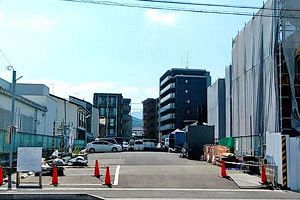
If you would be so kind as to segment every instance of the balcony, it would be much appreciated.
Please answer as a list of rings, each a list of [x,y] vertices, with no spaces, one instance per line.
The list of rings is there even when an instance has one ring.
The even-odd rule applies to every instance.
[[[165,92],[172,88],[175,88],[175,83],[171,83],[168,85],[160,91],[160,95],[164,94]]]
[[[170,130],[175,129],[175,124],[168,124],[160,127],[160,131]]]
[[[167,76],[166,78],[161,81],[160,86],[161,86],[173,77],[169,76]]]
[[[166,111],[170,109],[174,109],[175,107],[175,103],[169,103],[171,104],[167,104],[166,106],[160,108],[159,112],[161,113]]]
[[[160,103],[162,103],[172,98],[175,98],[175,93],[171,93],[169,94],[160,100]]]
[[[165,121],[171,119],[175,119],[175,113],[171,113],[169,114],[168,114],[160,118],[161,123],[163,121]]]

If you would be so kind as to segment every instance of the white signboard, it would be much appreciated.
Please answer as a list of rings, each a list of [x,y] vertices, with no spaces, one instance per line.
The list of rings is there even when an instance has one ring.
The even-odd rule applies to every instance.
[[[40,172],[41,170],[42,149],[41,147],[18,147],[17,162],[17,172],[27,171]]]

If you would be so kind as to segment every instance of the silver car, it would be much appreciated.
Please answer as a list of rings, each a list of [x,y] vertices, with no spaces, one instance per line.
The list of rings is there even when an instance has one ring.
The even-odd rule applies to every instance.
[[[87,144],[87,150],[89,153],[102,152],[115,152],[122,151],[122,146],[117,144],[113,144],[109,142],[105,141],[94,141]]]

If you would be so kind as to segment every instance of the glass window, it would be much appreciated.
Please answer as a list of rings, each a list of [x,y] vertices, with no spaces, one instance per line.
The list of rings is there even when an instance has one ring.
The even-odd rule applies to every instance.
[[[116,119],[110,119],[109,122],[110,126],[114,126],[115,120]]]
[[[103,115],[101,116],[105,115],[105,108],[100,108],[100,115]]]
[[[109,133],[110,131],[110,135],[113,135],[114,133],[114,129],[110,129]]]
[[[110,104],[115,105],[116,103],[116,98],[115,97],[111,97],[110,100]]]
[[[112,115],[116,115],[116,108],[111,108],[110,113]]]

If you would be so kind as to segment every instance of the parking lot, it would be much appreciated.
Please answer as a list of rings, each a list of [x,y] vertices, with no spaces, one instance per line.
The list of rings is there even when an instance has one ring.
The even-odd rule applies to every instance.
[[[65,176],[59,176],[59,187],[106,187],[108,186],[102,185],[106,171],[106,167],[109,166],[113,187],[132,188],[215,188],[230,189],[238,187],[234,183],[226,179],[222,179],[218,177],[220,169],[205,162],[188,160],[187,159],[179,158],[179,154],[174,154],[162,152],[121,152],[117,153],[97,153],[89,154],[88,157],[89,162],[87,167],[65,167]],[[100,179],[93,176],[95,160],[99,161],[101,178]],[[29,183],[33,183],[38,181],[38,177],[30,176],[20,181],[24,184]],[[51,181],[51,177],[47,176],[43,176],[43,187],[50,187],[49,182]]]
[[[15,192],[54,193],[87,193],[108,198],[146,198],[159,198],[163,197],[168,198],[213,198],[217,199],[224,198],[262,198],[266,197],[274,199],[279,198],[300,198],[298,193],[264,190],[240,190],[235,183],[228,179],[219,178],[220,168],[202,161],[194,161],[183,158],[179,158],[179,154],[160,152],[144,152],[139,152],[98,153],[88,154],[89,163],[87,167],[65,167],[65,176],[59,176],[59,185],[56,187],[50,184],[51,180],[51,176],[43,176],[43,189],[24,188],[20,189],[14,189]],[[105,170],[109,165],[111,178],[112,189],[103,184]],[[21,186],[33,182],[36,186],[38,182],[38,177],[30,176],[21,180]],[[101,178],[100,179],[93,176],[95,159],[99,161]],[[0,187],[1,192],[6,190],[7,186],[6,184]]]

